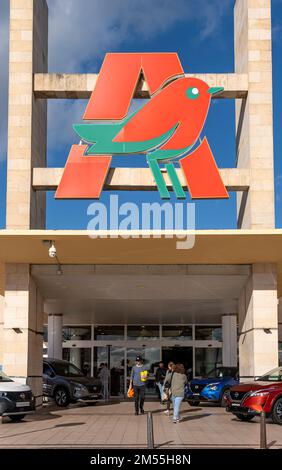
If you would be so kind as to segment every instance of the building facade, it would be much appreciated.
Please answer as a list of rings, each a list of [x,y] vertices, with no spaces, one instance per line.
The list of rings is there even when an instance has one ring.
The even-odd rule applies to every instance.
[[[40,405],[42,396],[42,350],[44,330],[48,330],[48,356],[68,359],[80,366],[89,365],[89,374],[95,374],[100,362],[108,362],[111,369],[112,393],[123,395],[126,389],[129,371],[136,352],[141,353],[152,366],[160,360],[182,360],[193,376],[205,373],[216,365],[239,366],[241,380],[253,378],[277,366],[279,361],[279,345],[282,341],[282,314],[279,309],[279,298],[282,292],[281,265],[282,232],[275,227],[273,149],[271,25],[271,0],[235,0],[234,11],[235,72],[231,74],[200,74],[210,86],[224,86],[223,99],[236,99],[236,130],[237,167],[220,170],[226,189],[237,193],[237,230],[195,231],[195,246],[189,250],[176,250],[177,231],[168,238],[161,231],[158,238],[152,236],[123,239],[118,230],[113,237],[90,239],[86,231],[45,231],[45,194],[58,186],[63,170],[59,168],[46,168],[47,99],[89,97],[97,80],[96,74],[48,74],[48,8],[45,0],[11,0],[10,21],[8,152],[6,229],[0,232],[0,365],[7,374],[30,384]],[[154,182],[147,183],[147,173],[140,169],[112,170],[111,178],[105,182],[108,189],[154,189]],[[56,245],[59,262],[49,257],[48,250],[52,241]],[[140,85],[146,98],[146,82]]]

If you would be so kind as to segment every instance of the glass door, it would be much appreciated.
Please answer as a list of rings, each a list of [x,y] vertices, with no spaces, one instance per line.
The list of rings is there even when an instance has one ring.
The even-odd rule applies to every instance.
[[[222,363],[222,348],[208,347],[195,347],[195,376],[206,376]]]
[[[191,380],[193,376],[193,347],[173,346],[167,346],[162,348],[162,360],[166,368],[168,364],[171,361],[175,363],[179,363],[183,364],[185,369],[188,380]]]
[[[93,362],[94,376],[97,377],[99,373],[100,369],[102,363],[106,364],[109,369],[110,373],[110,396],[124,396],[124,376],[125,354],[125,348],[122,346],[116,346],[108,345],[106,346],[100,346],[94,347],[94,360]]]
[[[91,376],[91,348],[72,347],[68,348],[69,347],[63,347],[62,354],[62,359],[72,363],[81,370],[82,370],[85,375],[87,376]]]

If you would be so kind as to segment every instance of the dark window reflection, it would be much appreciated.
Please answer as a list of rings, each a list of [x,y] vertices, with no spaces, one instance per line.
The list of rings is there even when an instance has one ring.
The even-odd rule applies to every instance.
[[[155,339],[159,339],[159,326],[157,325],[150,325],[148,326],[142,325],[140,326],[128,326],[127,331],[127,335],[129,340],[144,340],[144,338]]]
[[[222,327],[220,326],[214,326],[210,325],[212,326],[196,326],[195,329],[195,339],[198,340],[205,340],[222,341]]]
[[[91,340],[91,326],[64,326],[63,329],[63,341],[74,340]]]
[[[122,326],[106,326],[100,325],[102,326],[95,326],[94,329],[94,339],[97,340],[124,340],[124,327]]]
[[[190,326],[183,326],[179,325],[181,326],[163,326],[162,329],[162,336],[167,339],[172,340],[178,339],[181,340],[192,340],[192,327]]]

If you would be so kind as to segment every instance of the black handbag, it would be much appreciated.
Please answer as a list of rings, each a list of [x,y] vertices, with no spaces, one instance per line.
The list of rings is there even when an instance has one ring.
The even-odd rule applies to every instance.
[[[164,385],[164,390],[163,394],[164,398],[164,401],[169,401],[171,397],[172,394],[171,389],[172,380],[174,372],[172,372],[171,376],[170,381],[166,381]]]

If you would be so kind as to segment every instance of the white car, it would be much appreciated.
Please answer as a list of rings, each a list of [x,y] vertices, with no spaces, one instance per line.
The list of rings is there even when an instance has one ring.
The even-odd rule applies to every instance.
[[[35,400],[32,394],[31,388],[27,385],[20,384],[14,381],[1,371],[0,372],[0,416],[7,416],[13,421],[19,421],[23,419],[26,414],[34,413],[35,409]]]

